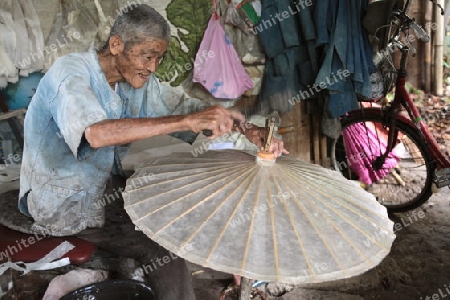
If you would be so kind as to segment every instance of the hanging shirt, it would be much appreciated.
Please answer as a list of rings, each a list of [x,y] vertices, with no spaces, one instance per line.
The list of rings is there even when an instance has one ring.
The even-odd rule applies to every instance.
[[[104,225],[104,204],[103,195],[106,183],[112,171],[120,172],[120,162],[131,145],[112,146],[95,149],[91,147],[84,137],[85,129],[95,123],[108,119],[155,117],[170,115],[185,114],[204,109],[208,104],[194,98],[187,98],[182,91],[160,84],[156,77],[151,75],[147,83],[140,89],[135,89],[125,82],[119,83],[116,91],[112,90],[100,66],[96,51],[92,48],[89,52],[72,54],[59,58],[42,79],[30,104],[25,118],[24,131],[24,148],[21,171],[19,206],[22,213],[32,216],[35,222],[33,228],[37,231],[56,236],[71,235],[90,227],[98,227]],[[192,132],[180,132],[173,135],[190,142],[195,141],[196,134]]]

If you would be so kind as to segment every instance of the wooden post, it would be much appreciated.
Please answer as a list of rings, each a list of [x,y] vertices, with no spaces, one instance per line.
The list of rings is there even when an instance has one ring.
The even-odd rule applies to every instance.
[[[443,67],[444,45],[444,18],[441,14],[441,10],[436,6],[434,8],[435,13],[434,14],[434,21],[436,24],[436,29],[434,33],[434,54],[435,62],[434,66],[435,74],[431,77],[434,78],[433,92],[438,95],[443,95],[444,91],[443,90]],[[443,6],[444,4],[444,0],[437,0],[437,4],[438,3]]]
[[[286,149],[290,152],[289,156],[301,159],[306,162],[311,162],[310,156],[311,152],[310,124],[306,106],[306,100],[298,103],[293,107],[292,111],[286,114],[281,117],[281,125],[283,137],[283,141]]]
[[[327,151],[328,147],[327,138],[321,131],[320,142],[320,147],[321,165],[324,167],[329,168],[330,166],[330,162]]]
[[[432,64],[432,46],[433,42],[432,40],[429,42],[424,44],[424,53],[423,68],[424,80],[424,89],[426,93],[431,93],[432,71],[431,72]],[[431,25],[433,20],[432,15],[433,9],[433,5],[431,1],[423,1],[424,21],[425,29],[432,38]]]

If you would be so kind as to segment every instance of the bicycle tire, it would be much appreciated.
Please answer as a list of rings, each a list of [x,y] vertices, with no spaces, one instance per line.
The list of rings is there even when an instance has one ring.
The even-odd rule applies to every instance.
[[[408,149],[415,149],[410,158],[406,157],[402,157],[398,163],[401,169],[400,178],[404,181],[405,187],[400,184],[401,181],[395,180],[395,173],[389,173],[382,179],[372,183],[365,189],[375,195],[378,201],[387,208],[389,212],[403,212],[416,208],[426,202],[432,194],[432,175],[436,167],[436,165],[428,148],[419,131],[413,126],[397,118],[396,123],[396,129],[403,135],[399,135],[410,145]],[[381,118],[381,114],[372,112],[363,112],[343,117],[341,120],[342,129],[345,130],[351,125],[359,124],[366,127],[367,122],[380,125],[384,128],[389,128],[390,120],[385,118]],[[334,153],[337,165],[334,169],[338,169],[346,177],[351,180],[359,180],[351,170],[351,162],[345,150],[343,135],[341,134],[336,143]],[[375,158],[367,154],[367,159],[370,163],[374,162]],[[372,148],[372,146],[365,146],[364,151],[368,148]],[[349,157],[354,161],[354,157]],[[393,172],[398,172],[395,168]],[[397,143],[397,145],[405,143]],[[362,137],[365,139],[369,137]]]

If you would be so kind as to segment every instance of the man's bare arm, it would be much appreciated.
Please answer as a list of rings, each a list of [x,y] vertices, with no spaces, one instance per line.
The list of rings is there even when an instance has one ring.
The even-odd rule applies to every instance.
[[[187,115],[168,116],[156,118],[141,118],[131,119],[105,120],[89,126],[85,131],[85,138],[93,148],[98,148],[108,146],[126,144],[154,136],[167,134],[179,131],[192,131],[198,133],[203,130],[211,130],[213,134],[212,138],[223,135],[231,130],[235,119],[240,122],[244,120],[243,115],[236,111],[226,109],[220,106],[211,106],[202,111]]]
[[[177,131],[188,130],[187,126],[183,120],[183,116],[167,116],[169,117],[153,118],[122,119],[114,120],[105,120],[90,126],[85,130],[85,138],[93,148],[98,148],[108,146],[125,144],[130,143],[147,138],[158,135],[168,134]]]

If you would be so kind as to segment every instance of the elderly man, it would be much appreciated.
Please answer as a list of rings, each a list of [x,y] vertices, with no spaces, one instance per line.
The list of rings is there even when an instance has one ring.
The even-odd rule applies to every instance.
[[[170,38],[170,29],[165,19],[152,8],[146,5],[139,5],[116,19],[108,41],[102,49],[85,53],[70,54],[57,60],[43,78],[29,106],[25,121],[25,143],[21,174],[19,204],[20,211],[34,219],[34,230],[56,236],[75,235],[92,242],[112,253],[133,258],[140,262],[148,281],[160,299],[165,300],[195,299],[189,275],[184,261],[171,255],[171,261],[162,265],[154,263],[169,255],[168,251],[158,245],[136,230],[123,208],[123,200],[114,201],[105,207],[98,203],[106,203],[101,199],[123,188],[125,180],[110,180],[112,174],[122,174],[120,162],[132,142],[158,135],[171,134],[188,141],[193,141],[198,133],[204,130],[210,130],[213,138],[229,132],[236,121],[244,122],[244,117],[238,112],[218,106],[209,106],[200,100],[189,98],[177,90],[161,84],[153,74],[167,49]],[[243,133],[261,147],[262,128],[252,127]],[[286,152],[281,141],[275,140],[272,147],[277,156]]]

